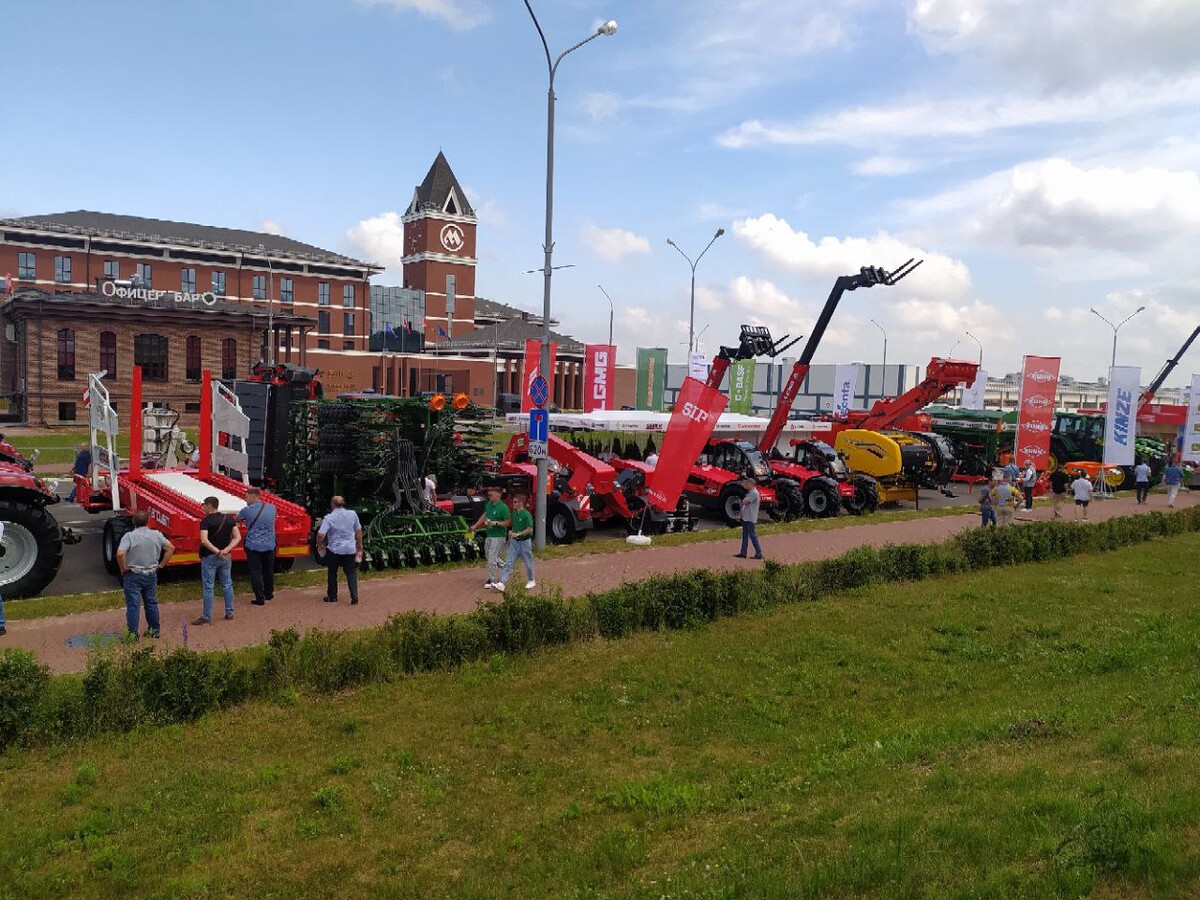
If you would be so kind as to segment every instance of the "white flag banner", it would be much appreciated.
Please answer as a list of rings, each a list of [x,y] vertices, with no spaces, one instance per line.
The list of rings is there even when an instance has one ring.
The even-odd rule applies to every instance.
[[[1140,389],[1140,367],[1125,367],[1119,366],[1110,368],[1108,396],[1106,414],[1103,460],[1104,465],[1131,466],[1135,463],[1136,407]]]
[[[833,412],[835,417],[845,417],[854,405],[855,391],[859,367],[855,364],[839,364],[835,366],[833,392]]]
[[[985,370],[979,369],[974,383],[963,388],[961,404],[963,408],[978,410],[984,409],[988,374]]]
[[[709,375],[708,360],[706,354],[700,351],[692,351],[689,355],[689,376],[702,382],[706,381]]]
[[[1185,462],[1200,463],[1200,374],[1193,374],[1188,402],[1188,412],[1183,437],[1181,459]]]

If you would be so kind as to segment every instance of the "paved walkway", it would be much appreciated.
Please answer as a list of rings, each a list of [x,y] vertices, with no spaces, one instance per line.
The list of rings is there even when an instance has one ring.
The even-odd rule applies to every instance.
[[[483,589],[484,570],[482,566],[436,572],[411,572],[361,582],[359,605],[351,607],[342,582],[340,604],[324,604],[322,586],[286,588],[266,607],[253,607],[244,596],[237,599],[235,620],[221,620],[222,601],[216,598],[213,625],[188,628],[188,646],[199,651],[264,644],[273,628],[343,630],[379,625],[398,612],[418,609],[448,614],[467,611],[497,595]],[[730,528],[729,539],[671,547],[629,548],[626,552],[589,555],[540,563],[537,570],[539,586],[558,585],[569,597],[660,574],[697,568],[720,570],[759,565],[753,561],[734,558],[739,532]],[[760,539],[767,557],[787,564],[837,556],[854,546],[912,542],[937,543],[978,524],[976,515],[950,516],[889,522],[871,522],[831,530],[770,535]],[[97,633],[121,633],[124,629],[124,609],[87,612],[51,618],[10,621],[8,637],[0,638],[0,647],[17,646],[32,650],[57,672],[82,671],[86,661],[85,637]],[[199,588],[196,601],[160,605],[163,646],[183,644],[183,627],[200,613]],[[1166,509],[1165,494],[1152,494],[1146,506],[1137,506],[1133,497],[1092,503],[1091,520]],[[1200,505],[1200,491],[1178,496],[1177,508]],[[1042,520],[1051,518],[1051,509],[1044,505],[1020,517]],[[1068,522],[1074,508],[1064,505]]]

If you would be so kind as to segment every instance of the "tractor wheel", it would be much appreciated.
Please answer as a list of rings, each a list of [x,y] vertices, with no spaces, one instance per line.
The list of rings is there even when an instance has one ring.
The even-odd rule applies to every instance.
[[[568,509],[560,504],[554,504],[549,510],[547,518],[547,535],[550,541],[555,544],[570,544],[575,538],[575,533],[573,517]]]
[[[822,518],[835,516],[839,510],[840,502],[836,489],[818,480],[814,479],[807,484],[804,493],[804,506],[807,513],[814,518]]]
[[[130,529],[130,522],[128,517],[119,514],[113,516],[105,523],[102,535],[102,555],[104,568],[111,576],[119,577],[119,565],[117,559],[117,553],[121,539]]]
[[[872,481],[860,478],[853,481],[854,495],[853,500],[847,499],[841,502],[849,514],[857,515],[874,512],[878,506],[879,498],[877,485]]]
[[[35,596],[54,579],[61,565],[63,557],[62,529],[46,508],[15,502],[0,503],[0,518],[4,523],[4,533],[0,543],[0,596],[13,598]]]
[[[273,568],[274,572],[280,574],[288,572],[294,567],[295,561],[295,557],[284,557],[286,558],[275,557]]]
[[[742,504],[746,490],[736,483],[730,483],[723,488],[719,498],[719,511],[726,524],[732,527],[740,526]]]
[[[799,486],[796,482],[789,479],[781,479],[775,483],[776,503],[771,516],[777,520],[791,520],[801,517],[804,512],[804,499]]]

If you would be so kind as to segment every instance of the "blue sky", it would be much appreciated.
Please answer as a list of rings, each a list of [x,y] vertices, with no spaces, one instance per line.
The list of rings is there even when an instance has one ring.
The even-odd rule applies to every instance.
[[[1115,321],[1146,305],[1121,332],[1119,364],[1142,365],[1147,380],[1200,320],[1200,4],[1193,0],[1057,1],[1011,0],[774,0],[540,0],[534,4],[555,52],[614,18],[621,30],[570,55],[559,70],[555,258],[555,310],[564,330],[588,341],[606,338],[609,309],[597,283],[616,301],[616,338],[627,360],[636,345],[664,345],[682,363],[686,343],[689,269],[666,239],[696,254],[720,226],[727,229],[699,266],[696,323],[705,350],[733,340],[742,321],[805,334],[837,274],[922,256],[927,263],[902,285],[848,294],[816,361],[880,361],[881,339],[871,317],[889,331],[889,361],[924,365],[931,355],[977,355],[968,330],[984,343],[986,368],[995,374],[1018,369],[1022,353],[1062,354],[1064,372],[1091,379],[1107,369],[1112,331],[1087,310],[1093,306]],[[398,267],[400,213],[440,147],[480,212],[479,295],[540,310],[541,279],[520,272],[542,264],[546,69],[537,37],[521,0],[185,0],[173,2],[46,0],[7,7],[5,57],[10,106],[0,150],[0,215],[27,215],[81,208],[268,230]],[[1200,369],[1197,349],[1170,383]]]

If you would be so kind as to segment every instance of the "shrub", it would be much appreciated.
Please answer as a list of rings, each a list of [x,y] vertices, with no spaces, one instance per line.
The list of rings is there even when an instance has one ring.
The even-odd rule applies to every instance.
[[[0,749],[14,743],[37,713],[51,681],[49,668],[41,664],[33,653],[19,648],[9,648],[0,653]]]

